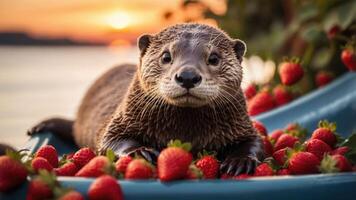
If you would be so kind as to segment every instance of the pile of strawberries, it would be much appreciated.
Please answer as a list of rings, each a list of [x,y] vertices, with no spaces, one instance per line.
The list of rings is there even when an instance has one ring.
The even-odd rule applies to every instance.
[[[244,91],[245,96],[247,100],[248,107],[248,111],[249,115],[253,116],[270,110],[279,106],[285,105],[290,102],[295,98],[295,94],[293,86],[302,79],[304,74],[304,70],[300,63],[298,59],[294,58],[290,60],[286,60],[280,64],[279,69],[279,75],[281,83],[271,88],[268,86],[262,87],[259,91],[257,85],[253,84],[248,85],[248,86]]]
[[[84,196],[80,193],[70,188],[62,187],[57,180],[56,176],[77,176],[98,177],[90,186],[87,193],[89,199],[123,199],[123,194],[120,186],[115,177],[109,175],[110,166],[114,157],[113,153],[109,151],[108,156],[97,156],[93,151],[88,148],[82,148],[74,154],[64,155],[61,160],[58,160],[58,155],[56,149],[50,145],[45,145],[39,149],[34,155],[28,154],[24,151],[16,152],[8,151],[6,156],[0,156],[0,192],[8,192],[26,182],[28,175],[30,178],[26,198],[28,200],[56,199],[63,200],[85,200]]]
[[[297,83],[303,78],[305,71],[298,58],[294,58],[290,59],[286,59],[280,64],[278,69],[279,81],[277,85],[271,84],[263,86],[259,86],[255,84],[251,83],[245,88],[244,92],[247,102],[248,108],[248,112],[250,116],[254,116],[267,111],[271,110],[275,108],[286,104],[292,101],[297,97],[300,89],[298,88]],[[347,43],[341,54],[341,60],[346,67],[347,67],[349,71],[356,71],[356,38]],[[318,87],[322,87],[328,84],[333,81],[335,75],[331,72],[326,70],[320,70],[315,75],[315,85]]]
[[[310,139],[305,140],[308,131],[297,124],[289,124],[284,130],[280,129],[274,131],[268,135],[266,129],[263,124],[257,121],[254,121],[254,126],[263,138],[265,150],[267,157],[264,162],[257,167],[254,176],[292,175],[323,173],[348,172],[356,170],[356,162],[355,158],[356,152],[356,134],[352,134],[348,139],[342,139],[336,132],[336,124],[325,121],[320,121],[317,129],[314,130]]]
[[[235,176],[224,174],[219,174],[220,161],[215,158],[214,153],[202,152],[195,161],[190,151],[191,147],[190,143],[183,143],[178,140],[171,141],[166,149],[162,150],[158,158],[156,166],[139,157],[124,156],[117,159],[113,151],[108,150],[105,156],[95,154],[90,148],[81,148],[77,152],[62,156],[59,161],[57,151],[51,144],[43,146],[33,155],[26,153],[26,151],[12,152],[0,157],[0,192],[10,191],[28,180],[30,181],[27,193],[27,199],[85,199],[82,194],[72,189],[61,186],[55,177],[62,176],[91,177],[96,179],[89,187],[86,195],[91,199],[123,199],[123,194],[117,179],[135,180],[144,179],[158,179],[163,182],[185,179],[243,179],[261,176],[288,175],[296,175],[318,173],[324,173],[345,172],[355,170],[354,160],[350,160],[349,156],[355,158],[356,148],[352,146],[356,144],[356,134],[345,140],[341,140],[335,132],[336,127],[334,123],[329,123],[325,121],[320,122],[319,127],[313,133],[311,139],[304,141],[307,131],[296,124],[290,124],[283,130],[276,130],[268,136],[265,126],[260,122],[254,120],[253,125],[263,138],[267,158],[258,166],[253,174],[242,174]]]

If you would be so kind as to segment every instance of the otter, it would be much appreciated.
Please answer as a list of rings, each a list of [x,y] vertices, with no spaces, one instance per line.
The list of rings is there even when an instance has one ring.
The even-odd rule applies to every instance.
[[[241,63],[247,47],[244,42],[238,39],[233,39],[220,29],[208,25],[189,23],[171,26],[154,35],[142,35],[138,40],[138,45],[140,57],[138,66],[126,64],[114,67],[99,78],[90,88],[83,99],[78,111],[75,121],[58,118],[44,120],[28,131],[30,135],[42,132],[49,131],[67,140],[74,140],[77,145],[81,147],[88,146],[102,153],[111,148],[117,156],[137,154],[151,162],[155,162],[159,153],[167,144],[170,140],[175,139],[191,143],[193,155],[203,150],[216,151],[218,159],[222,162],[220,172],[236,175],[243,173],[253,173],[256,166],[264,157],[264,152],[262,140],[254,128],[247,113],[245,98],[240,86],[242,79],[242,70]]]

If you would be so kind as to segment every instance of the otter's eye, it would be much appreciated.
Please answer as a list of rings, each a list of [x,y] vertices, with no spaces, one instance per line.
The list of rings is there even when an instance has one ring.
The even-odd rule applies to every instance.
[[[219,60],[220,60],[219,56],[215,53],[214,53],[210,54],[210,55],[208,59],[208,64],[211,65],[215,66],[219,64]]]
[[[171,62],[172,61],[171,54],[168,52],[164,52],[161,58],[163,64],[166,64]]]

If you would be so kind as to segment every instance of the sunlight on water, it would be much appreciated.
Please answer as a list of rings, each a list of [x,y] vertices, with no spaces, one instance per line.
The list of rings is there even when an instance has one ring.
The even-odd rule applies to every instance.
[[[55,115],[74,118],[77,107],[84,93],[91,83],[100,75],[115,64],[126,63],[138,63],[138,53],[136,48],[127,48],[115,49],[104,47],[14,47],[0,46],[0,142],[10,144],[19,147],[25,143],[27,139],[25,133],[27,129],[43,118]]]

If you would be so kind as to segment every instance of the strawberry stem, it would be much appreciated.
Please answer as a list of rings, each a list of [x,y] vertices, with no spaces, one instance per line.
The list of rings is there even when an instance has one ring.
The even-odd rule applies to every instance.
[[[181,148],[188,152],[191,150],[191,143],[183,143],[179,140],[172,140],[168,143],[168,147],[176,147]]]

